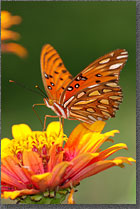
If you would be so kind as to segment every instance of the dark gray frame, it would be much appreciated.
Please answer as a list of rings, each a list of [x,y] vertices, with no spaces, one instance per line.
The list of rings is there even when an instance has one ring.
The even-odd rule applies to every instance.
[[[136,204],[89,204],[81,204],[69,205],[65,204],[59,205],[30,205],[22,204],[24,205],[8,204],[2,204],[1,207],[3,209],[7,209],[11,208],[18,209],[20,206],[20,209],[26,209],[24,208],[31,209],[35,208],[40,209],[46,208],[51,209],[69,209],[73,208],[84,209],[89,209],[93,208],[98,209],[127,209],[140,208],[140,191],[139,193],[140,185],[139,179],[140,167],[139,163],[140,143],[139,139],[140,135],[140,40],[140,1],[138,0],[130,0],[136,2],[136,95],[137,93],[136,102],[136,120],[137,124],[136,131],[136,135],[137,149],[136,147],[137,155],[137,164],[136,162],[137,168],[137,172],[136,177],[137,181],[136,182],[137,186],[136,193],[137,193],[136,200]],[[47,1],[61,1],[59,0],[46,0]],[[16,0],[19,1],[29,1],[27,0]],[[101,0],[90,0],[93,1],[103,1]],[[68,0],[61,0],[62,1],[70,1]],[[78,1],[76,0],[70,0],[72,1]],[[1,103],[0,105],[0,111],[1,109]],[[4,1],[9,1],[7,0],[1,0]],[[81,0],[84,1],[89,1],[87,0]],[[13,1],[17,1],[15,0],[10,0]],[[106,1],[110,1],[110,0],[106,0]],[[114,0],[112,0],[112,1],[116,1]],[[1,63],[1,58],[0,61]],[[35,0],[31,0],[33,1]],[[128,0],[124,0],[126,1]],[[1,97],[1,93],[0,95]],[[0,112],[1,114],[1,110]],[[1,123],[1,119],[0,121]]]

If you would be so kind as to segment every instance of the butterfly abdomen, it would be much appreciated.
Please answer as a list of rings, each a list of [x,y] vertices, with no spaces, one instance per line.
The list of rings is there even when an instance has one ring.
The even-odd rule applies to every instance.
[[[46,97],[45,99],[44,97],[44,101],[47,107],[51,108],[58,116],[65,118],[65,119],[69,117],[69,112],[68,108],[65,108],[59,104],[55,102],[54,101],[51,105]]]

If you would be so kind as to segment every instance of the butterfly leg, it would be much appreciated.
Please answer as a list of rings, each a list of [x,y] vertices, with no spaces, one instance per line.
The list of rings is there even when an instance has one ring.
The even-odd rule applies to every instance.
[[[37,106],[41,106],[46,104],[40,103],[42,104],[33,104],[32,108],[34,112],[38,118],[43,128],[43,123],[40,118],[36,111],[35,110],[36,105]]]
[[[62,129],[64,126],[64,118],[62,118]]]
[[[47,117],[53,118],[57,118],[60,117],[56,115],[56,116],[49,115],[45,115],[44,122],[43,132],[44,130],[45,132],[46,125],[46,121]],[[60,120],[60,119],[59,118],[59,120]]]
[[[61,129],[63,132],[64,122],[64,118],[59,117],[60,127],[59,136],[61,132]],[[62,123],[62,127],[61,125]]]

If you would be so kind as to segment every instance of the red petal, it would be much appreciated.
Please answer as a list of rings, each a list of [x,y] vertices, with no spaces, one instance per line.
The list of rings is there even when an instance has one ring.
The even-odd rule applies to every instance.
[[[67,173],[64,178],[66,180],[70,179],[71,178],[82,170],[90,161],[98,155],[98,153],[93,154],[89,153],[84,153],[82,154],[81,154],[73,159],[71,162],[72,165],[67,169]]]
[[[56,165],[52,172],[52,177],[50,182],[50,186],[52,189],[59,185],[60,184],[65,173],[67,168],[70,164],[69,162],[61,162],[60,164]]]
[[[25,183],[24,185],[23,182],[20,180],[16,178],[18,177],[14,178],[16,177],[9,171],[7,170],[9,169],[5,168],[2,164],[1,169],[1,179],[2,185],[4,184],[9,185],[10,188],[10,185],[16,187],[18,189],[25,189],[26,187]]]
[[[28,181],[28,180],[24,174],[20,166],[19,167],[19,163],[17,159],[11,156],[9,158],[9,156],[7,157],[3,159],[2,158],[2,163],[5,168],[8,168],[6,169],[10,171],[8,172],[11,172],[13,177],[19,181],[20,181],[26,184]]]

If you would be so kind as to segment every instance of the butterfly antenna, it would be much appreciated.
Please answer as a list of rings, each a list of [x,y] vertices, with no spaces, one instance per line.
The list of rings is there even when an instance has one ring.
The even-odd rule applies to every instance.
[[[39,89],[39,90],[46,98],[47,96],[43,91],[38,85],[37,85],[36,84],[35,88]]]
[[[43,95],[38,92],[37,92],[33,90],[18,82],[11,80],[9,80],[10,83],[14,83],[21,87],[25,88],[26,89],[31,92],[35,93],[42,96],[43,97],[44,97],[44,93]]]

